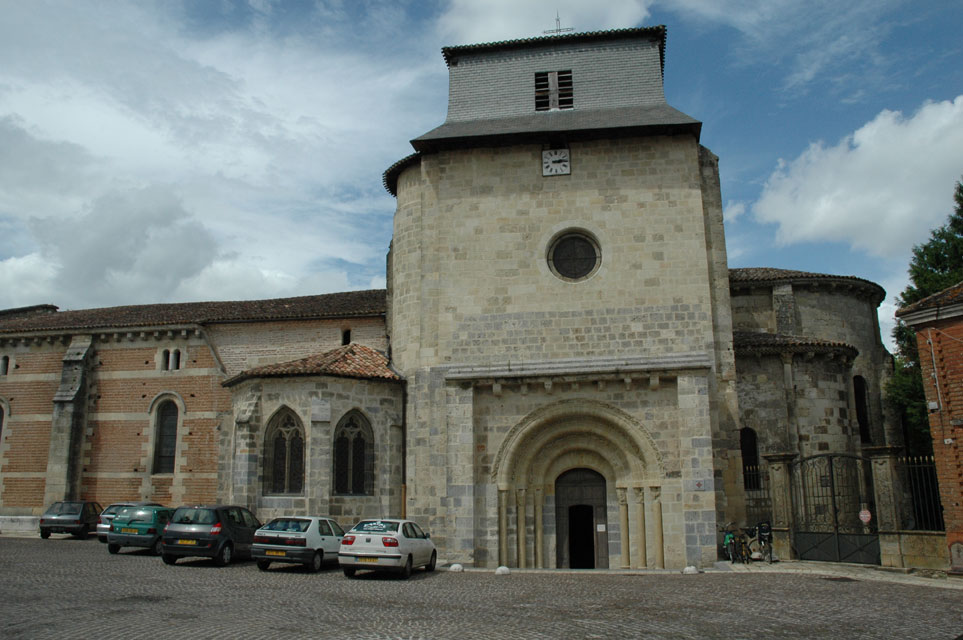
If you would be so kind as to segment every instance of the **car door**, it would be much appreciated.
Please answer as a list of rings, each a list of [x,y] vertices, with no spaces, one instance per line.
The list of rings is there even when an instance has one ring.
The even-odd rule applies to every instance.
[[[413,565],[418,566],[427,562],[427,558],[425,557],[422,542],[416,534],[412,523],[403,523],[402,533],[405,538],[405,542],[412,557]]]
[[[238,532],[238,539],[243,541],[244,554],[249,556],[251,552],[255,531],[262,525],[251,512],[243,508],[234,508],[237,510],[239,519]]]
[[[429,542],[428,537],[420,528],[416,523],[410,523],[414,535],[421,554],[421,562],[425,564],[429,562],[432,549],[432,546]]]
[[[322,519],[318,521],[318,529],[321,543],[320,545],[323,550],[326,559],[337,556],[341,540],[341,536],[335,534],[330,521]]]

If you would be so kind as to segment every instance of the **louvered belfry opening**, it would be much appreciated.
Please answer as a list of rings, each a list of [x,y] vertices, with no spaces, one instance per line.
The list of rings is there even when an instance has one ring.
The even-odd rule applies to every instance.
[[[564,109],[572,109],[574,105],[574,94],[572,70],[564,71],[540,72],[535,73],[535,105],[536,111],[546,111]]]

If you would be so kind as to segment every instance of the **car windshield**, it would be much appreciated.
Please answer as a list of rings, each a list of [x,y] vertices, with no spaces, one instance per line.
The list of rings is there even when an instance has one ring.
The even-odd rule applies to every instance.
[[[397,522],[392,522],[379,520],[361,521],[353,527],[352,531],[358,532],[369,533],[397,532],[399,526]]]
[[[306,532],[310,525],[311,521],[306,519],[286,518],[279,518],[273,520],[263,527],[266,530],[272,531],[293,532]]]
[[[179,508],[175,513],[172,522],[176,524],[214,524],[217,520],[215,512],[210,509],[188,508]]]
[[[46,512],[46,514],[51,515],[79,514],[82,510],[84,502],[55,502]]]
[[[115,515],[119,513],[122,509],[129,508],[123,505],[115,504],[116,505],[111,505],[106,508],[102,514],[103,515]]]
[[[115,520],[119,521],[136,522],[152,522],[154,519],[154,511],[146,509],[142,507],[122,507],[116,514]]]

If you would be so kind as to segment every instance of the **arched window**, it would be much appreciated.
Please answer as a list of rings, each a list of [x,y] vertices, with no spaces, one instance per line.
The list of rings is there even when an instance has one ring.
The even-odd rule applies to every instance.
[[[367,420],[359,412],[351,412],[340,421],[334,435],[334,493],[346,495],[374,495],[374,444],[372,430]]]
[[[869,426],[869,422],[867,402],[867,387],[865,379],[861,376],[856,375],[853,380],[854,396],[856,415],[861,443],[866,444],[870,444],[872,440]]]
[[[0,375],[7,375],[9,367],[10,357],[5,355],[0,358]]]
[[[160,404],[156,411],[155,424],[155,439],[154,450],[153,473],[173,473],[175,461],[177,428],[178,422],[178,409],[176,404],[169,399]]]
[[[179,349],[174,349],[171,354],[171,361],[170,370],[179,370],[181,367],[181,353]]]
[[[304,478],[304,433],[299,421],[290,411],[285,410],[275,416],[268,428],[265,439],[265,474],[265,494],[303,494]]]
[[[762,484],[761,471],[759,465],[759,458],[756,432],[752,429],[747,427],[740,430],[740,441],[743,465],[744,485],[744,490],[758,490],[762,488]]]
[[[350,328],[342,330],[342,345],[346,345],[350,344],[351,340],[351,332]]]
[[[0,441],[2,441],[2,434],[5,414],[2,406],[0,406]]]

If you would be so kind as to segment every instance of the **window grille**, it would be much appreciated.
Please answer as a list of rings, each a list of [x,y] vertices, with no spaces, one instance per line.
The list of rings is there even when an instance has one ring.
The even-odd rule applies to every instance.
[[[574,90],[572,70],[565,71],[539,72],[535,73],[535,111],[547,111],[574,108]]]

